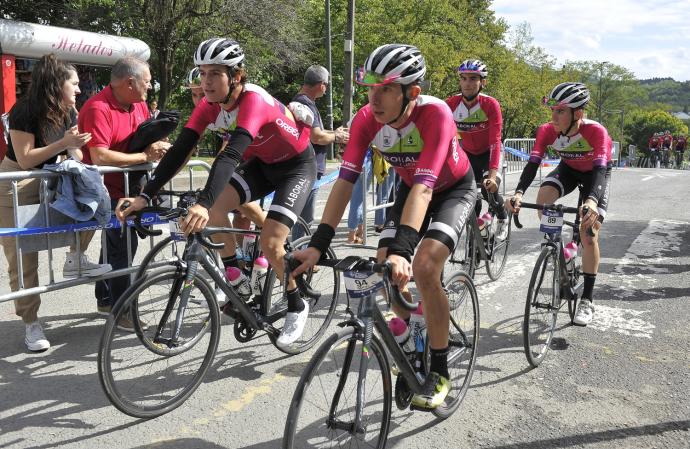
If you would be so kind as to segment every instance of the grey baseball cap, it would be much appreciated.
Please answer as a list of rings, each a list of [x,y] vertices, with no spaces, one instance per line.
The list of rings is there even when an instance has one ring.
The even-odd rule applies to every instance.
[[[328,71],[325,67],[318,65],[312,65],[306,70],[304,78],[304,84],[308,84],[312,85],[317,84],[322,82],[329,83],[329,75]]]

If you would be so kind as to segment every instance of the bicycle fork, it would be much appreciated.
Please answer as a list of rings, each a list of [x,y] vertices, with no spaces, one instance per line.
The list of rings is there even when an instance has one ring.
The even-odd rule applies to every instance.
[[[163,343],[169,347],[176,347],[178,343],[182,324],[190,297],[194,277],[198,269],[198,262],[194,260],[185,265],[184,261],[181,269],[185,269],[185,275],[183,279],[178,278],[174,282],[169,297],[168,302],[160,320],[154,338],[154,343]],[[178,292],[180,296],[180,303],[176,314],[174,326],[171,330],[171,338],[167,339],[162,336],[165,326],[172,313]]]

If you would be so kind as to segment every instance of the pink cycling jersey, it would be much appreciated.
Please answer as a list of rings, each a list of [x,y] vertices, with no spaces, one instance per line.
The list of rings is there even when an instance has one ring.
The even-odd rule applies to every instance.
[[[436,192],[444,190],[452,186],[468,172],[469,164],[466,154],[460,149],[451,112],[445,103],[432,96],[420,95],[409,119],[398,129],[377,122],[368,104],[359,110],[352,121],[350,132],[350,139],[345,149],[339,177],[354,184],[361,172],[364,159],[369,146],[380,152],[383,156],[395,169],[405,184],[411,187],[415,183],[425,185]]]
[[[445,100],[453,112],[453,118],[462,140],[461,144],[464,151],[474,155],[483,154],[490,150],[489,169],[498,170],[500,164],[502,116],[498,101],[492,97],[480,93],[475,100],[474,104],[468,108],[462,100],[462,95],[451,96]]]
[[[547,123],[539,127],[537,131],[535,146],[530,155],[529,162],[541,163],[547,149],[551,149],[557,153],[565,164],[577,171],[582,172],[592,171],[593,167],[604,167],[611,160],[613,143],[606,129],[598,122],[587,119],[583,119],[577,134],[571,137],[562,136],[552,123]]]
[[[204,97],[195,108],[186,126],[201,135],[209,124],[213,126],[215,132],[226,133],[237,127],[245,128],[254,139],[243,155],[243,161],[255,157],[268,164],[280,162],[291,158],[303,152],[308,148],[310,133],[310,128],[300,121],[296,121],[289,109],[260,87],[252,84],[245,84],[244,90],[231,110],[227,111],[223,109],[217,103],[209,104]]]

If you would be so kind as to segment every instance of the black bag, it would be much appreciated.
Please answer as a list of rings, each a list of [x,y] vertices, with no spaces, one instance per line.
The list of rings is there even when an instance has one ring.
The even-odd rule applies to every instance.
[[[179,123],[180,115],[179,111],[160,111],[158,115],[150,118],[140,124],[130,140],[128,147],[128,152],[133,153],[142,152],[151,144],[164,139],[170,135],[177,127]],[[129,173],[129,189],[130,195],[137,195],[142,189],[146,179],[147,171],[135,171]]]

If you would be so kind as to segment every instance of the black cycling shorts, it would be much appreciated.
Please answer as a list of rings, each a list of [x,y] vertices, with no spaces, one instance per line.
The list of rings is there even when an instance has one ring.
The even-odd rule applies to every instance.
[[[559,198],[566,196],[573,191],[576,187],[580,187],[580,192],[586,200],[591,189],[592,172],[580,172],[572,168],[561,162],[555,169],[546,176],[541,186],[550,186],[556,188],[559,193]],[[610,192],[610,180],[613,163],[608,161],[605,175],[606,183],[604,193],[599,200],[598,207],[599,221],[603,223],[606,214]]]
[[[455,247],[469,217],[474,209],[476,198],[476,186],[472,170],[468,170],[467,174],[453,186],[441,192],[434,192],[419,234],[424,238],[429,238],[439,241],[447,246],[451,254]],[[378,248],[388,247],[394,239],[406,200],[411,188],[404,183],[399,184],[394,205],[387,210],[386,221],[378,244]]]
[[[233,173],[230,184],[239,194],[241,204],[257,200],[275,191],[274,197],[268,211],[267,218],[275,220],[291,228],[297,220],[308,198],[316,178],[315,152],[310,144],[308,149],[300,154],[285,161],[272,164],[267,164],[257,158],[253,158],[240,164]]]

